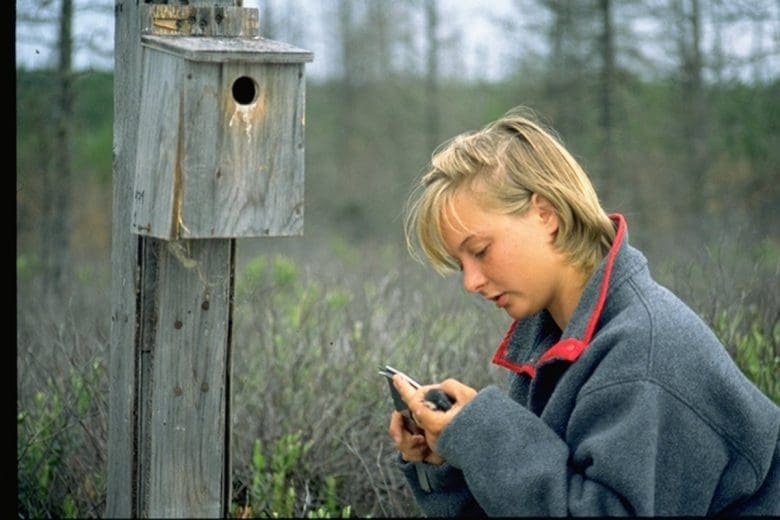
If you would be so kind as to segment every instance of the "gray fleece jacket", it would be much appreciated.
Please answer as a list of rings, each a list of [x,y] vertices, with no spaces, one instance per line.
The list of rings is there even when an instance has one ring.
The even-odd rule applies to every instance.
[[[625,220],[616,214],[617,232],[613,247],[589,281],[569,324],[562,333],[546,311],[512,324],[492,361],[511,370],[509,395],[492,385],[482,390],[455,417],[438,438],[437,450],[448,461],[440,466],[420,463],[425,482],[421,485],[415,464],[400,462],[421,509],[429,516],[502,516],[631,515],[638,516],[739,514],[780,516],[780,410],[744,376],[711,330],[693,311],[650,277],[645,256],[627,244]]]

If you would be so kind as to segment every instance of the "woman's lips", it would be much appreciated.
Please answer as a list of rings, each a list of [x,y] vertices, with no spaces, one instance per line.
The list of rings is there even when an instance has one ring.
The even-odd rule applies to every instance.
[[[508,297],[506,293],[503,293],[492,299],[496,302],[495,303],[498,308],[504,308],[508,302],[507,303]]]

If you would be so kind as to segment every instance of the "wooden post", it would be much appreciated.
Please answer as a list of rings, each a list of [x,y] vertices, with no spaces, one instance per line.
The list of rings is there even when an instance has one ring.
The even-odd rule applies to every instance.
[[[164,130],[144,128],[139,115],[150,112],[143,97],[142,34],[227,37],[258,35],[257,10],[239,8],[241,0],[180,1],[161,5],[115,0],[114,155],[111,340],[109,367],[109,441],[106,516],[111,518],[160,517],[202,518],[227,516],[231,495],[230,444],[231,324],[236,242],[226,234],[189,241],[182,221],[176,223],[174,235],[162,239],[144,235],[137,225],[131,230],[134,207],[138,202],[137,166],[144,158],[139,159],[139,133]],[[180,154],[180,149],[169,150],[169,140],[162,142],[155,153],[175,155],[175,182],[186,182],[187,169],[199,166]],[[302,208],[287,208],[298,212],[302,224]],[[298,150],[303,153],[302,131]]]

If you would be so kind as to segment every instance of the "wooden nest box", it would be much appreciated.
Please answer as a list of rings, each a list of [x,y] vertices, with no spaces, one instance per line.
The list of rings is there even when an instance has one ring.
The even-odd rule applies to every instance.
[[[305,95],[304,64],[313,60],[313,53],[287,44],[258,37],[144,36],[142,40],[142,80],[132,217],[132,232],[168,240],[207,238],[232,238],[297,235],[303,232]]]

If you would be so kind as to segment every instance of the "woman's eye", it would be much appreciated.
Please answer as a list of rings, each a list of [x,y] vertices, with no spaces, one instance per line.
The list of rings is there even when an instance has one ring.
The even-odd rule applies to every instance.
[[[488,250],[488,248],[487,246],[475,252],[475,257],[478,258],[483,258],[486,254]]]

